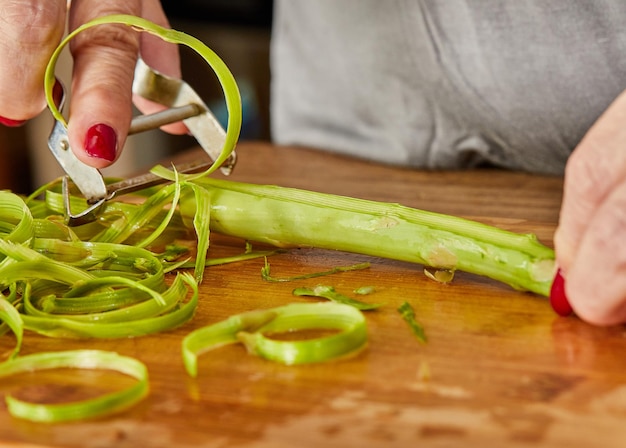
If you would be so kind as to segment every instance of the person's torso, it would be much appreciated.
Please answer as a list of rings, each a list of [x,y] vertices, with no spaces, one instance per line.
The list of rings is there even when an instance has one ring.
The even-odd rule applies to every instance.
[[[517,1],[486,2],[478,0],[421,1],[409,0],[277,0],[272,49],[272,134],[277,143],[313,146],[388,163],[430,168],[459,168],[483,163],[538,172],[561,172],[572,149],[611,101],[626,87],[626,2],[615,0],[585,1]]]

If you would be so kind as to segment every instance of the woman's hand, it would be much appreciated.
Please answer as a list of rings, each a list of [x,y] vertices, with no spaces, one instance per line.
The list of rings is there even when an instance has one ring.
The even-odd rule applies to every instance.
[[[181,77],[177,47],[145,33],[138,33],[128,26],[108,24],[89,29],[77,35],[69,44],[74,59],[68,127],[70,145],[79,159],[96,168],[106,167],[116,160],[126,138],[132,116],[132,81],[137,57],[139,53],[150,66],[167,75]],[[128,14],[143,17],[163,26],[169,25],[158,0],[73,0],[68,7],[68,0],[5,0],[0,4],[0,122],[9,125],[18,125],[40,113],[45,106],[43,87],[44,72],[50,56],[63,36],[66,24],[70,31],[95,18],[111,14]],[[154,112],[162,107],[137,98],[136,105],[145,113]],[[180,133],[186,131],[183,124],[169,125],[167,131]]]
[[[580,318],[594,324],[608,325],[626,322],[626,91],[618,97],[593,126],[572,154],[566,168],[564,194],[559,226],[555,235],[556,260],[565,281],[565,292],[574,311]]]

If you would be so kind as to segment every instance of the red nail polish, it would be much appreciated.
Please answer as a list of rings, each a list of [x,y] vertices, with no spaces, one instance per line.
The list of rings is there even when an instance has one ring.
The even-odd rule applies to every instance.
[[[8,127],[17,127],[21,126],[26,123],[27,120],[15,120],[0,116],[0,123]]]
[[[558,269],[551,287],[550,294],[550,302],[551,306],[556,313],[561,316],[568,316],[572,314],[573,310],[566,296],[565,289],[565,283],[560,269]]]
[[[117,154],[117,137],[113,128],[105,124],[96,124],[89,128],[85,138],[84,147],[87,154],[92,157],[103,159],[109,161],[114,161]]]

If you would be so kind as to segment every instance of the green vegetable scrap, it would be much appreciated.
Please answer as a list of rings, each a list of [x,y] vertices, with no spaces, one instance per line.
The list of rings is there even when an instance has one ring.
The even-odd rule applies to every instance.
[[[0,364],[0,378],[41,370],[65,368],[114,370],[134,378],[138,381],[129,388],[116,392],[106,394],[96,398],[63,404],[40,404],[23,401],[10,395],[6,397],[7,408],[13,416],[33,421],[50,423],[98,417],[127,409],[137,403],[148,394],[149,386],[147,369],[144,364],[132,358],[121,356],[115,353],[96,350],[77,350],[70,351],[41,353],[23,356]]]
[[[23,339],[23,324],[19,313],[12,303],[15,299],[16,295],[16,287],[12,286],[9,298],[0,298],[0,321],[2,321],[7,330],[10,329],[14,334],[16,338],[16,346],[9,356],[8,360],[11,360],[18,356],[20,351]]]
[[[373,310],[378,308],[383,304],[372,304],[353,299],[336,291],[333,286],[318,285],[313,288],[304,287],[300,287],[293,290],[293,294],[297,296],[310,296],[324,298],[333,302],[351,306],[362,311],[369,310]]]
[[[408,325],[413,333],[420,342],[427,343],[427,338],[424,329],[416,320],[415,313],[413,307],[409,303],[405,301],[400,306],[397,310]]]
[[[348,266],[341,266],[333,268],[331,270],[306,274],[298,276],[286,277],[272,277],[270,273],[270,265],[266,257],[264,265],[261,270],[261,275],[263,279],[269,282],[287,282],[307,279],[330,275],[338,273],[366,269],[370,267],[370,263],[366,262]]]
[[[348,356],[357,352],[364,348],[367,342],[367,331],[365,319],[361,312],[352,307],[334,303],[318,303],[314,304],[292,304],[266,310],[259,310],[233,316],[223,321],[194,331],[185,337],[182,343],[183,361],[188,374],[193,377],[197,376],[197,359],[200,354],[228,344],[243,343],[249,352],[263,358],[288,365],[321,362]],[[265,335],[306,330],[326,330],[340,330],[333,335],[297,341],[285,341],[273,339]]]

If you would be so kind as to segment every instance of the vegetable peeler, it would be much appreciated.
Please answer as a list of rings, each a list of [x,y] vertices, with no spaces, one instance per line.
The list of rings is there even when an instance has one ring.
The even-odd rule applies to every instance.
[[[151,130],[167,124],[182,121],[200,145],[212,160],[217,160],[225,141],[225,131],[198,94],[184,81],[161,74],[150,67],[139,57],[135,69],[132,91],[135,94],[169,108],[149,115],[140,115],[132,119],[129,135]],[[74,154],[70,147],[66,127],[62,122],[57,120],[48,139],[48,146],[66,174],[63,178],[63,197],[68,226],[76,226],[93,221],[107,201],[122,194],[129,193],[168,181],[158,176],[149,173],[107,185],[100,171],[81,162]],[[70,208],[69,179],[75,184],[90,206],[75,214]],[[182,164],[176,168],[179,173],[189,173],[203,171],[213,163],[210,161]],[[229,175],[237,162],[234,150],[220,168],[223,174]],[[63,107],[64,92],[60,95],[58,107]]]

